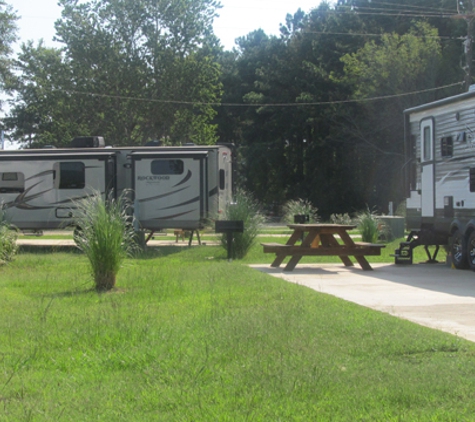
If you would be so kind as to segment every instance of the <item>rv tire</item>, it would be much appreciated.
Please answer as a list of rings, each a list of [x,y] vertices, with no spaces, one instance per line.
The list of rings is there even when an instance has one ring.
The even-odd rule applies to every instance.
[[[455,268],[460,269],[467,269],[469,266],[469,262],[467,256],[467,243],[465,238],[463,234],[460,230],[456,230],[452,236],[450,248],[451,252],[452,262]]]
[[[475,231],[472,231],[469,236],[467,244],[467,256],[468,264],[471,270],[475,272]]]

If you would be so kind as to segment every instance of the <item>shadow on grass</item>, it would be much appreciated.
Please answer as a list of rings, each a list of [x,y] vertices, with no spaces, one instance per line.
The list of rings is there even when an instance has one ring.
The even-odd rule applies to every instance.
[[[194,246],[188,247],[166,246],[148,246],[144,251],[140,251],[134,254],[132,258],[140,260],[155,259],[161,257],[166,257],[174,254],[181,253],[185,249],[190,249]]]
[[[60,298],[70,298],[78,296],[85,296],[93,294],[99,295],[118,294],[122,294],[127,292],[127,289],[120,287],[115,287],[109,290],[98,290],[93,286],[88,287],[84,287],[84,289],[78,289],[41,295],[41,297],[53,299]]]
[[[61,253],[82,254],[82,253],[76,246],[64,245],[59,246],[57,245],[19,245],[19,253],[46,254]]]
[[[183,252],[192,249],[201,248],[204,246],[195,245],[190,246],[148,246],[144,251],[140,251],[133,255],[133,258],[141,260],[154,259],[160,257],[164,257]],[[19,245],[19,253],[44,254],[44,255],[58,253],[68,253],[76,255],[84,255],[82,251],[75,246],[71,245]]]
[[[67,291],[48,294],[42,295],[42,297],[53,299],[60,298],[69,298],[77,296],[82,296],[89,295],[94,293],[96,294],[101,293],[96,290],[96,289],[92,287],[88,287],[80,290],[73,290]]]

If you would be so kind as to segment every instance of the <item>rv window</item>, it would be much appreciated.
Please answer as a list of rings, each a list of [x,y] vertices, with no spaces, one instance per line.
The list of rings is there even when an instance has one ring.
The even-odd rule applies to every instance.
[[[20,192],[18,193],[24,192],[24,174],[19,172],[3,172],[5,173],[0,173],[1,177],[0,178],[0,193],[9,193]]]
[[[447,136],[449,137],[442,137],[441,140],[441,153],[442,157],[452,157],[453,153],[453,140],[452,136]]]
[[[84,163],[80,162],[61,162],[60,165],[60,172],[59,189],[83,189],[85,186],[85,167]]]
[[[184,164],[182,160],[154,160],[151,164],[151,173],[155,175],[178,175],[183,173],[184,169]]]
[[[6,173],[3,173],[2,176],[2,181],[17,181],[18,179],[18,174],[15,172],[10,172]]]
[[[219,184],[220,190],[224,190],[225,188],[225,171],[224,169],[220,169],[219,172]]]

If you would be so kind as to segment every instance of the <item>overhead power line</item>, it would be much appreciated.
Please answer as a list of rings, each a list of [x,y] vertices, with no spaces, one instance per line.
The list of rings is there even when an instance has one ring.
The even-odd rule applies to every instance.
[[[168,104],[183,105],[206,105],[216,107],[249,107],[253,108],[262,107],[303,107],[329,105],[347,104],[356,103],[363,103],[403,97],[419,94],[426,93],[458,86],[462,86],[465,82],[459,82],[447,85],[424,90],[413,91],[405,93],[358,99],[344,100],[296,103],[230,103],[208,102],[192,101],[170,100],[151,99],[138,97],[104,94],[71,90],[58,90],[70,94],[108,98],[131,101]]]
[[[414,12],[400,13],[395,13],[373,12],[361,12],[357,10],[353,11],[343,11],[336,10],[328,13],[355,15],[362,15],[395,17],[409,17],[432,18],[439,18],[448,19],[448,18],[452,19],[456,14],[446,13],[418,13]]]
[[[395,7],[403,7],[409,9],[414,9],[428,11],[446,12],[449,13],[457,13],[457,10],[451,9],[445,9],[433,7],[425,6],[421,6],[406,4],[402,5],[397,3],[392,2],[376,1],[371,1],[371,5],[387,5]]]
[[[317,31],[307,30],[303,29],[301,33],[308,34],[327,35],[350,36],[373,37],[381,37],[387,35],[392,35],[389,33],[385,33],[373,34],[369,33],[347,32],[335,32]],[[465,37],[458,37],[442,36],[438,35],[436,36],[424,35],[420,35],[410,34],[413,36],[419,38],[426,38],[445,39],[449,40],[458,39],[465,39]]]

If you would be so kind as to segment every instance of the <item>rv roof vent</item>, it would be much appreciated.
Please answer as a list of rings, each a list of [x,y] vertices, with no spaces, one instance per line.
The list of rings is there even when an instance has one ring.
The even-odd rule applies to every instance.
[[[105,145],[104,138],[99,136],[84,136],[82,137],[78,137],[74,138],[71,142],[71,147],[74,148],[97,148],[104,147]]]
[[[157,146],[155,147],[161,146],[161,141],[159,140],[154,140],[146,142],[145,146]]]

